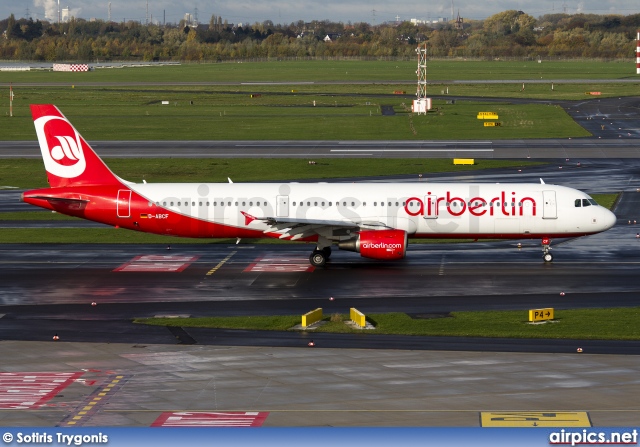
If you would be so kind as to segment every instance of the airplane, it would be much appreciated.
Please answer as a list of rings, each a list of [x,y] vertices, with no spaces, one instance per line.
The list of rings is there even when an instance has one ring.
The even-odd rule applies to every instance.
[[[541,239],[544,263],[553,261],[550,244],[553,238],[570,238],[594,234],[610,229],[616,222],[616,216],[585,193],[568,187],[539,183],[494,184],[482,183],[233,183],[134,183],[122,179],[112,172],[55,105],[30,105],[50,188],[26,191],[21,195],[24,202],[60,213],[127,229],[163,235],[198,238],[272,238],[315,243],[309,261],[315,267],[324,266],[331,255],[332,246],[359,253],[362,257],[380,260],[396,260],[406,257],[408,238]]]

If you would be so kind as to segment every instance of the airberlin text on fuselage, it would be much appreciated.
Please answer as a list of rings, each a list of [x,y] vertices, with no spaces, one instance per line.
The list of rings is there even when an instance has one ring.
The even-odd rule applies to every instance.
[[[451,192],[447,191],[445,197],[435,197],[431,200],[427,196],[427,202],[426,207],[423,200],[417,197],[408,198],[405,204],[405,211],[412,216],[436,216],[440,207],[440,203],[444,201],[448,213],[454,216],[460,216],[466,212],[476,216],[482,216],[486,214],[493,216],[499,213],[505,216],[514,216],[518,215],[523,216],[525,205],[530,202],[532,215],[536,216],[536,201],[530,197],[515,198],[515,192],[511,192],[511,197],[507,197],[507,193],[503,190],[499,196],[490,199],[486,199],[482,197],[476,197],[466,200],[459,197],[451,196]],[[428,196],[432,196],[429,191]]]

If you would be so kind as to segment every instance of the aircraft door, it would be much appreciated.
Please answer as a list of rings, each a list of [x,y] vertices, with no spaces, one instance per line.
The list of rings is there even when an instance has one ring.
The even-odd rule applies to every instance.
[[[424,203],[424,219],[437,219],[438,215],[437,196],[433,195],[426,195]]]
[[[279,217],[288,217],[289,215],[289,196],[286,196],[280,195],[278,196],[277,197],[277,202],[276,216]]]
[[[118,193],[116,205],[117,211],[117,217],[122,218],[126,218],[130,217],[130,210],[131,190],[119,190]]]
[[[548,191],[543,191],[543,219],[556,219],[557,217],[556,195],[556,191],[550,191],[546,190]]]

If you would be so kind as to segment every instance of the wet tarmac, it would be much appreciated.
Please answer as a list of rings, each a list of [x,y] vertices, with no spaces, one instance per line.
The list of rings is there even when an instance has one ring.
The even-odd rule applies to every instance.
[[[543,167],[430,176],[429,181],[540,181],[571,186],[591,193],[624,191],[615,209],[619,223],[606,233],[583,238],[553,241],[555,262],[545,266],[538,241],[518,241],[411,245],[405,261],[389,263],[366,260],[353,253],[336,251],[326,268],[310,270],[307,258],[312,247],[303,244],[261,245],[165,245],[0,245],[0,353],[3,371],[31,378],[47,372],[72,374],[76,377],[46,399],[0,405],[0,423],[6,426],[135,426],[150,426],[169,414],[185,411],[216,413],[227,411],[266,412],[265,426],[479,426],[481,412],[494,411],[548,415],[564,411],[584,412],[593,426],[639,426],[640,417],[634,397],[639,393],[640,342],[628,341],[534,340],[327,334],[307,332],[268,332],[152,327],[132,324],[131,318],[161,315],[241,315],[300,314],[322,306],[326,314],[346,311],[353,306],[367,313],[398,311],[413,314],[441,314],[457,310],[555,308],[637,307],[640,288],[640,242],[638,238],[640,217],[640,164],[632,159],[563,158]],[[2,191],[0,205],[3,210],[27,210],[14,201],[20,191]],[[83,412],[102,389],[112,384],[113,393],[91,412]],[[406,176],[392,181],[413,182],[417,179]]]

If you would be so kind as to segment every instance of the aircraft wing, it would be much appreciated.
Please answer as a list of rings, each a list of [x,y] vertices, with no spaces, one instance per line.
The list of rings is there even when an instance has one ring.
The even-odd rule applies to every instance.
[[[295,240],[319,234],[327,229],[342,229],[349,230],[353,229],[358,230],[362,228],[370,228],[379,229],[388,228],[384,223],[377,221],[363,221],[357,222],[346,220],[303,219],[288,217],[255,217],[245,212],[241,212],[245,218],[245,225],[249,225],[252,221],[261,221],[269,226],[265,233],[273,232],[281,234],[280,239],[287,238]]]

